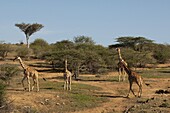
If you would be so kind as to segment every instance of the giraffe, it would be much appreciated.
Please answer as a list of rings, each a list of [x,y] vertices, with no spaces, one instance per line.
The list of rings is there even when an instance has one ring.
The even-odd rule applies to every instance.
[[[72,80],[71,76],[72,78],[72,74],[67,68],[67,59],[65,59],[65,71],[63,75],[65,80],[64,86],[64,90],[70,90],[71,92],[71,78]]]
[[[142,91],[142,87],[143,81],[142,77],[135,72],[128,68],[126,64],[122,61],[120,62],[122,62],[121,65],[123,66],[125,70],[128,75],[129,84],[130,86],[129,87],[129,91],[127,97],[129,97],[130,91],[132,92],[135,97],[136,97],[136,96],[132,88],[133,82],[134,82],[138,85],[139,89],[138,93],[138,97],[141,97]]]
[[[22,85],[25,90],[26,90],[26,89],[24,85],[24,81],[27,77],[28,89],[29,93],[30,91],[30,78],[31,76],[33,80],[32,91],[34,88],[35,83],[37,87],[37,93],[39,90],[39,85],[38,76],[38,72],[34,69],[24,64],[21,58],[22,57],[16,56],[13,61],[18,60],[20,64],[24,71],[24,76],[22,80]]]
[[[127,67],[127,64],[123,59],[120,52],[120,48],[116,48],[116,49],[118,53],[118,57],[119,61],[117,65],[118,65],[118,75],[119,73],[118,77],[119,83],[121,78],[122,78],[122,81],[125,81],[126,73],[124,68],[121,63],[124,62],[126,65]]]

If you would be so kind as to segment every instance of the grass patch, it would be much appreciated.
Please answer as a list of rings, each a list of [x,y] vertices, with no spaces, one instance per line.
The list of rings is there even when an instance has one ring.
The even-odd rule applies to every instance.
[[[138,71],[142,77],[143,76],[145,78],[170,78],[170,73],[169,69],[161,68],[159,69],[153,69],[142,71]]]
[[[45,81],[41,81],[41,91],[48,92],[56,92],[57,96],[58,94],[60,98],[60,100],[56,101],[55,100],[51,100],[51,105],[57,105],[50,108],[51,110],[46,111],[49,112],[61,112],[61,113],[73,111],[78,111],[82,110],[96,107],[102,105],[100,104],[109,100],[106,98],[98,97],[94,95],[97,95],[97,92],[95,92],[96,90],[98,91],[102,89],[98,87],[85,84],[77,83],[73,83],[72,86],[72,91],[65,91],[63,90],[63,86],[64,82],[55,82]],[[64,102],[64,106],[63,104]]]

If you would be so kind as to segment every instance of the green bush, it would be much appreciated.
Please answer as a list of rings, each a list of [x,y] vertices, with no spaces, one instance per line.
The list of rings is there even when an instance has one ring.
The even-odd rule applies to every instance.
[[[27,57],[31,56],[33,52],[32,53],[32,49],[28,48],[24,45],[20,46],[16,49],[17,56],[23,57]]]
[[[1,81],[0,84],[0,108],[3,104],[4,106],[5,100],[5,86]]]
[[[0,78],[1,80],[7,82],[5,83],[9,85],[10,83],[10,81],[13,76],[18,74],[19,70],[17,66],[16,65],[6,64],[2,64],[4,65],[0,65]]]
[[[42,59],[44,54],[48,51],[49,51],[49,44],[44,40],[39,38],[37,39],[32,43],[30,45],[31,50],[32,49],[34,54],[36,58]]]
[[[8,53],[14,50],[13,49],[13,48],[11,44],[1,44],[0,42],[0,56],[3,60],[6,56],[7,58]]]

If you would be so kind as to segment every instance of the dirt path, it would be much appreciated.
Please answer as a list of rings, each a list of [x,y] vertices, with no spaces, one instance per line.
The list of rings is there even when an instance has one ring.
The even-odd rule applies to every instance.
[[[92,109],[88,109],[83,111],[75,112],[73,113],[91,113],[89,112],[94,113],[104,113],[113,112],[117,111],[115,112],[120,112],[124,111],[124,110],[126,106],[123,102],[123,101],[127,99],[122,95],[123,96],[119,96],[115,90],[116,88],[117,90],[117,85],[110,82],[94,82],[96,83],[92,82],[83,82],[84,84],[88,84],[102,88],[102,90],[100,91],[98,96],[100,96],[104,98],[109,98],[109,101],[105,103],[98,107]],[[102,93],[104,94],[101,94]]]

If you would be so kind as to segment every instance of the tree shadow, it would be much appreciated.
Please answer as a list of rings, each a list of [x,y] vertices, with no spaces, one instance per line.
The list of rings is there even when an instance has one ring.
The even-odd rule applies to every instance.
[[[42,69],[35,69],[39,72],[43,72],[52,73],[62,73],[63,71],[63,69],[46,69],[40,70]]]
[[[72,79],[76,81],[78,81],[82,82],[80,81],[85,82],[118,82],[118,80],[114,80],[104,79],[96,79],[98,78],[94,79],[88,79],[76,78],[72,77]],[[47,78],[49,77],[45,78],[48,80],[49,78],[49,80],[53,79],[57,79],[64,80],[64,77],[62,76],[57,76],[55,77],[51,77]]]
[[[8,88],[5,90],[12,91],[26,91],[22,88],[18,89],[20,88]]]
[[[161,70],[157,72],[164,73],[170,73],[170,71],[168,70]]]
[[[85,79],[77,78],[76,81],[91,82],[91,81],[94,82],[119,82],[116,80],[111,80],[107,79],[109,80],[105,79]]]
[[[62,76],[58,76],[56,77],[51,77],[47,78],[49,77],[45,78],[48,80],[49,79],[60,79],[64,80],[64,77]]]
[[[126,96],[122,96],[118,95],[112,96],[114,95],[106,95],[100,94],[102,95],[93,95],[99,97],[114,98],[129,98]]]

